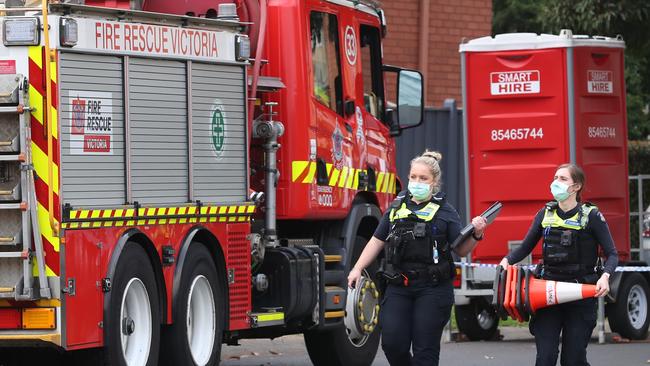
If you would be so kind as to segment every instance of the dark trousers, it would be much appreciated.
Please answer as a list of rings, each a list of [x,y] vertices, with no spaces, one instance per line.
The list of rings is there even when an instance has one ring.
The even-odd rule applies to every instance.
[[[586,357],[586,349],[597,320],[597,299],[593,298],[581,300],[539,309],[532,319],[529,325],[531,333],[535,336],[537,351],[536,366],[555,366],[558,358],[558,349],[561,332],[562,348],[560,362],[562,366],[589,366]]]
[[[389,285],[383,298],[380,313],[380,322],[382,329],[382,347],[391,366],[431,366],[439,364],[440,342],[443,328],[449,319],[453,302],[453,287],[450,280],[436,286],[429,283],[421,283],[413,282],[407,287],[395,285]],[[411,346],[413,351],[411,356]]]

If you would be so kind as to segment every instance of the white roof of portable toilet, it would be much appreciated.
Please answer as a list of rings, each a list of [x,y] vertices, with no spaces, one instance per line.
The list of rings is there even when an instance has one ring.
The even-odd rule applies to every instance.
[[[500,34],[493,37],[489,36],[473,39],[460,44],[459,48],[459,52],[484,52],[510,50],[532,50],[537,49],[560,48],[585,47],[585,46],[598,47],[625,48],[625,44],[621,36],[615,38],[599,36],[573,35],[572,30],[562,30],[559,35],[528,33],[512,33]]]

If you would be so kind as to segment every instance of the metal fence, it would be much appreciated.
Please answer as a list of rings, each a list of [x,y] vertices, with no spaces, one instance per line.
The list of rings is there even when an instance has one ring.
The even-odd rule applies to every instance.
[[[647,202],[650,197],[644,197],[644,191],[648,192],[646,186],[650,185],[650,175],[638,175],[629,177],[630,185],[630,196],[636,195],[637,199],[637,203],[636,207],[630,207],[631,233],[630,231],[631,241],[631,256],[633,260],[650,261],[650,237],[644,237],[644,222],[650,219],[649,213],[646,212]]]
[[[442,108],[426,108],[423,124],[415,128],[404,130],[401,136],[396,138],[396,154],[398,175],[404,184],[408,183],[409,163],[415,157],[422,154],[426,149],[438,151],[442,154],[441,164],[443,185],[442,189],[447,195],[448,202],[457,209],[461,217],[462,222],[466,222],[465,208],[464,169],[462,125],[462,110],[458,109],[455,99],[447,99]]]

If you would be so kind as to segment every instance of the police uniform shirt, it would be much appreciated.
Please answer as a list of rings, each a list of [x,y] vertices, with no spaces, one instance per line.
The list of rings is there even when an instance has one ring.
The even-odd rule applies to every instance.
[[[616,249],[607,224],[603,215],[596,208],[589,213],[588,222],[584,229],[588,234],[593,236],[595,240],[603,249],[606,259],[604,266],[604,272],[611,274],[613,273],[618,263],[618,257]],[[507,257],[509,264],[517,263],[527,256],[539,242],[543,235],[543,230],[542,223],[545,213],[546,208],[544,207],[537,213],[531,226],[521,245],[510,253]],[[577,214],[581,207],[580,202],[576,207],[566,212],[557,207],[557,214],[561,219],[565,220]]]
[[[460,233],[461,227],[460,218],[455,208],[444,200],[444,193],[437,193],[432,200],[434,202],[443,202],[435,216],[432,229],[436,231],[432,234],[446,233],[448,243],[453,243]],[[389,218],[391,207],[384,214],[373,235],[373,236],[382,241],[386,241],[390,232],[391,224]],[[417,204],[410,199],[410,193],[406,203],[407,210],[415,211],[421,209],[427,205],[429,201]]]

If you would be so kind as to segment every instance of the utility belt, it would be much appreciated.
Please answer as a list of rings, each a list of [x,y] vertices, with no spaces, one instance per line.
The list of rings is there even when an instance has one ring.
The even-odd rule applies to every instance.
[[[536,276],[545,280],[559,281],[564,282],[574,282],[586,284],[595,284],[604,271],[601,265],[594,266],[589,266],[582,264],[574,264],[559,266],[555,266],[540,264],[539,263],[535,271]]]
[[[452,278],[453,270],[451,261],[443,260],[437,264],[431,265],[425,265],[421,263],[402,263],[403,268],[398,268],[382,259],[379,269],[377,273],[380,284],[380,293],[388,284],[400,286],[408,286],[414,283],[424,283],[431,284],[435,286]]]

